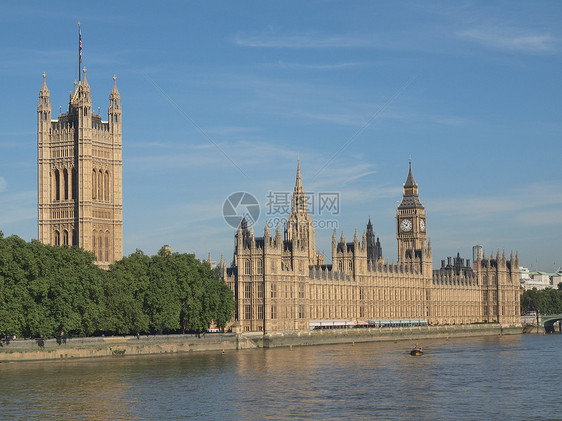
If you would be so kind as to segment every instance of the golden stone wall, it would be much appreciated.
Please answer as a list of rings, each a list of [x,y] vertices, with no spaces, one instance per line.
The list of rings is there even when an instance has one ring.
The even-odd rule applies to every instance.
[[[84,80],[76,84],[69,100],[68,112],[59,114],[58,119],[51,119],[50,93],[47,87],[45,74],[39,96],[38,111],[38,239],[45,244],[77,246],[94,253],[100,266],[105,267],[122,258],[122,143],[120,95],[116,87],[116,77],[110,96],[107,121],[103,121],[100,115],[93,113],[89,86],[84,68]]]

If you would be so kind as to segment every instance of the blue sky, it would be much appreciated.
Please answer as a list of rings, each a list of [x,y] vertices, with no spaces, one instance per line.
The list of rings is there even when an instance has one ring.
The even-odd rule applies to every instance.
[[[472,246],[480,243],[487,252],[519,250],[522,265],[550,272],[562,264],[562,182],[561,159],[562,109],[562,4],[558,2],[375,2],[371,1],[251,2],[112,2],[53,4],[44,2],[4,3],[0,21],[0,229],[7,235],[16,234],[27,240],[37,237],[36,192],[36,108],[42,73],[46,72],[54,116],[68,105],[68,93],[77,77],[77,21],[82,23],[83,55],[95,109],[106,115],[113,74],[117,75],[123,110],[123,166],[124,254],[140,249],[152,255],[165,243],[179,251],[232,259],[234,230],[223,221],[222,204],[233,191],[249,191],[263,206],[255,231],[261,236],[266,219],[267,192],[292,192],[297,159],[300,155],[304,187],[309,193],[340,192],[340,215],[329,215],[350,242],[356,227],[361,235],[370,216],[387,258],[396,260],[395,214],[411,154],[415,177],[428,215],[428,233],[433,243],[434,263],[458,252],[470,259]],[[317,247],[330,255],[332,229],[317,229]]]

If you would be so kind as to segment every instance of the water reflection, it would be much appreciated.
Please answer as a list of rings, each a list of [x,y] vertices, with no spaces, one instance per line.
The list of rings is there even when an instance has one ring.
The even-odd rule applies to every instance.
[[[558,393],[552,393],[559,383],[557,371],[562,351],[562,336],[515,336],[423,341],[425,355],[415,358],[408,354],[411,344],[404,342],[388,342],[347,345],[286,348],[219,353],[196,353],[147,357],[118,357],[103,359],[0,364],[0,405],[3,418],[94,419],[340,419],[403,419],[500,418],[517,419],[558,418]]]

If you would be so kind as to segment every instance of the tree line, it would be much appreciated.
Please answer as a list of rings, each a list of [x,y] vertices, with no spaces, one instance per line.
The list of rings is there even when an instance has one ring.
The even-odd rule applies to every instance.
[[[36,240],[27,242],[17,236],[4,237],[0,230],[0,336],[13,335],[25,338],[75,336],[202,332],[212,323],[223,329],[233,315],[235,306],[232,291],[207,262],[198,261],[193,254],[172,253],[162,248],[155,256],[148,256],[139,250],[110,266],[109,270],[100,269],[95,263],[95,255],[76,247],[45,245]]]
[[[548,288],[539,291],[535,288],[530,290],[526,290],[521,297],[521,312],[538,311],[542,314],[562,314],[562,282],[558,284],[558,289]]]

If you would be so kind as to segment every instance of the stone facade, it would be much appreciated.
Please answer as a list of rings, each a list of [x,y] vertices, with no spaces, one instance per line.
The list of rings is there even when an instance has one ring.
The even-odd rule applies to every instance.
[[[352,242],[347,242],[342,232],[338,242],[335,231],[332,238],[332,264],[325,264],[323,255],[316,253],[314,229],[310,215],[307,210],[299,163],[292,201],[292,207],[285,232],[278,226],[273,235],[266,225],[263,237],[257,237],[244,219],[236,232],[233,264],[227,268],[223,258],[219,265],[225,280],[234,293],[237,305],[235,327],[242,331],[271,333],[309,330],[311,325],[323,321],[335,320],[360,324],[389,319],[424,320],[433,325],[497,322],[505,326],[519,325],[519,280],[518,257],[506,259],[506,254],[479,258],[474,263],[475,270],[456,271],[445,268],[433,271],[431,242],[427,240],[427,219],[410,166],[401,203],[397,208],[396,221],[398,249],[398,263],[383,260],[380,241],[375,241],[371,221],[360,238],[356,230]]]
[[[122,119],[119,93],[114,76],[114,85],[109,97],[108,120],[103,122],[101,115],[93,113],[89,86],[84,68],[83,80],[74,86],[74,90],[70,92],[68,111],[59,115],[57,120],[51,118],[50,92],[47,87],[45,73],[43,77],[43,84],[39,94],[38,113],[38,237],[44,244],[77,246],[94,253],[100,266],[105,267],[122,258]]]

